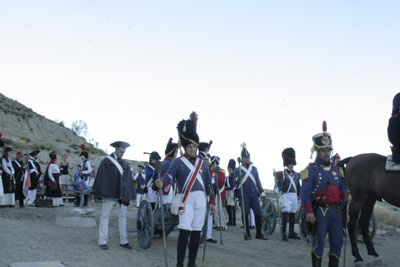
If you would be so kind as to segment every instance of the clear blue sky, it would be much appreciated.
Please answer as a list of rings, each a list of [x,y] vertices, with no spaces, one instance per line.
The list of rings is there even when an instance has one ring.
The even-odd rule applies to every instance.
[[[0,92],[26,105],[50,119],[64,120],[68,127],[72,121],[82,119],[87,123],[90,136],[100,142],[100,147],[111,150],[107,145],[116,140],[126,140],[133,146],[126,151],[128,159],[147,160],[142,152],[157,150],[162,155],[169,137],[177,138],[176,124],[193,110],[199,114],[198,132],[202,141],[214,140],[210,153],[220,156],[225,169],[229,158],[237,158],[240,154],[240,143],[245,142],[259,171],[264,188],[272,188],[272,168],[282,169],[281,150],[291,145],[297,152],[297,171],[303,169],[310,160],[311,136],[321,131],[322,121],[326,120],[333,139],[334,151],[344,157],[366,152],[390,153],[386,130],[393,96],[399,91],[400,72],[400,20],[398,13],[400,5],[399,1],[1,1],[0,16]]]

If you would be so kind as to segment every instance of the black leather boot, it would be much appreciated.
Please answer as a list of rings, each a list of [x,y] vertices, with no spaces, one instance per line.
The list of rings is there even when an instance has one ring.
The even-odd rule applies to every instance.
[[[339,257],[337,255],[329,254],[329,262],[328,267],[338,267],[339,265]]]
[[[246,216],[245,217],[245,221],[244,219],[246,226],[246,234],[244,238],[246,241],[251,239],[251,235],[249,225],[249,219],[248,215]]]
[[[230,226],[233,224],[232,219],[232,206],[227,205],[226,207],[228,215],[228,221],[227,225]]]
[[[288,239],[286,231],[288,219],[288,214],[289,213],[286,212],[282,213],[282,240],[284,241],[288,241]]]
[[[312,267],[321,267],[321,265],[322,257],[318,257],[315,253],[311,252],[312,263]]]
[[[182,267],[184,266],[184,262],[187,244],[188,244],[188,240],[190,233],[190,231],[180,229],[177,246],[177,267]]]
[[[300,239],[299,235],[298,237],[297,235],[294,231],[295,219],[295,213],[289,213],[289,238],[292,239]]]
[[[261,216],[257,215],[255,215],[256,232],[256,239],[267,240],[269,239],[265,238],[263,234],[262,235],[261,226],[262,223]]]
[[[191,231],[190,237],[189,250],[189,256],[188,267],[196,267],[195,261],[196,261],[197,254],[199,246],[200,239],[200,235],[201,231]]]
[[[236,226],[236,210],[235,206],[231,206],[232,208],[232,226]]]

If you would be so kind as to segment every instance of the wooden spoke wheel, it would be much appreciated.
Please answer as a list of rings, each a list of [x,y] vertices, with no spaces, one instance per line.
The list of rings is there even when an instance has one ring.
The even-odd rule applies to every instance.
[[[277,220],[277,213],[275,205],[271,199],[267,198],[266,199],[262,205],[262,227],[263,231],[267,234],[272,234],[274,231],[276,226]]]
[[[151,205],[148,201],[144,200],[140,202],[140,204],[137,215],[137,219],[136,223],[137,229],[137,236],[139,243],[140,246],[144,249],[148,249],[151,245],[153,239],[154,231],[154,220],[153,213]]]

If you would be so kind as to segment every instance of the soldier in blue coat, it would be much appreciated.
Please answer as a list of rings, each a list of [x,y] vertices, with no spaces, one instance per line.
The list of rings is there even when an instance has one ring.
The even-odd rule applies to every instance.
[[[144,170],[144,166],[142,165],[138,165],[138,171],[133,178],[134,182],[135,180],[137,184],[136,197],[136,206],[139,207],[141,200],[145,200],[144,187],[145,189],[145,176],[143,170]]]
[[[161,177],[165,175],[165,174],[169,168],[173,160],[176,158],[178,150],[178,144],[173,142],[173,138],[170,138],[167,144],[165,151],[165,157],[163,161],[161,163]],[[163,189],[163,204],[171,203],[174,195],[174,189],[175,183],[171,183],[170,185]]]
[[[343,239],[341,212],[341,208],[342,202],[346,201],[347,195],[347,187],[345,183],[343,169],[331,164],[330,157],[332,150],[332,142],[330,134],[326,130],[326,124],[324,121],[323,126],[323,132],[313,136],[313,146],[312,151],[317,151],[317,156],[314,163],[309,164],[307,168],[300,173],[300,177],[302,181],[301,194],[301,199],[306,215],[306,221],[313,225],[313,232],[314,236],[312,244],[312,251],[311,255],[313,267],[320,267],[325,242],[326,234],[329,234],[329,241],[330,245],[329,256],[329,266],[334,267],[339,265],[339,260]]]
[[[226,207],[229,219],[227,225],[232,226],[236,226],[236,217],[235,200],[234,191],[235,183],[234,176],[233,176],[236,165],[236,163],[234,159],[230,159],[228,165],[227,169],[229,174],[226,178],[225,182],[226,200]]]
[[[145,189],[146,195],[146,200],[149,201],[153,209],[155,208],[155,205],[157,201],[157,191],[153,190],[153,185],[158,176],[157,169],[157,165],[159,161],[161,158],[158,152],[154,151],[150,153],[149,160],[149,164],[145,166],[144,173],[145,173],[146,181],[145,180],[146,185]]]
[[[196,132],[196,128],[197,114],[191,113],[191,120],[184,120],[180,121],[177,128],[179,134],[180,142],[184,148],[185,152],[183,156],[173,160],[168,170],[162,177],[162,179],[156,181],[156,186],[165,188],[176,180],[177,192],[183,195],[182,201],[184,201],[179,212],[179,223],[178,228],[180,229],[177,247],[177,267],[184,267],[185,252],[190,236],[189,249],[188,266],[193,267],[197,265],[195,263],[200,240],[200,235],[205,221],[207,201],[207,194],[213,194],[210,173],[208,165],[201,158],[197,157],[197,149],[199,141],[199,137]],[[210,210],[214,211],[214,205],[210,205]],[[196,176],[192,175],[197,172]]]
[[[111,155],[107,156],[102,160],[98,169],[95,181],[93,187],[93,193],[102,198],[102,205],[99,229],[99,236],[98,243],[100,248],[104,250],[108,250],[108,227],[110,214],[114,205],[118,203],[119,205],[119,218],[118,216],[120,235],[120,246],[127,249],[133,249],[128,242],[128,237],[126,225],[126,215],[127,207],[135,197],[135,194],[132,177],[132,170],[128,163],[122,159],[126,149],[130,146],[129,143],[121,141],[117,141],[109,145],[115,148],[115,150]]]
[[[246,230],[245,240],[251,239],[248,216],[249,216],[250,207],[253,211],[255,216],[256,230],[256,239],[268,240],[263,235],[261,231],[261,218],[262,212],[261,210],[259,197],[265,198],[265,194],[259,178],[258,169],[250,162],[250,154],[245,146],[243,146],[241,153],[242,162],[240,166],[234,170],[234,174],[235,182],[238,190],[243,186],[245,216]]]
[[[293,170],[296,163],[295,150],[291,147],[283,150],[282,155],[283,160],[284,170],[276,173],[277,183],[277,187],[282,193],[279,200],[280,207],[282,211],[282,241],[289,241],[286,233],[287,223],[289,220],[289,238],[294,239],[300,239],[294,231],[295,217],[297,211],[298,205],[298,198],[300,190],[299,174]]]

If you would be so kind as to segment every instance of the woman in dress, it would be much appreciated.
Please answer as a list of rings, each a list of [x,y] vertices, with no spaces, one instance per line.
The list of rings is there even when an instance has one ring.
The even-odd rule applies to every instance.
[[[61,171],[60,180],[61,192],[63,196],[64,194],[64,189],[65,191],[65,202],[68,202],[68,198],[69,194],[68,195],[69,178],[70,180],[69,169],[70,169],[69,162],[67,162],[67,155],[63,154],[65,155],[62,155],[62,161],[59,166]]]
[[[63,206],[63,203],[61,191],[59,182],[60,170],[57,164],[56,163],[57,156],[55,151],[52,151],[49,155],[50,159],[51,159],[47,167],[44,179],[44,181],[46,185],[45,193],[46,199],[52,199],[53,201],[53,206]]]
[[[9,158],[9,152],[13,150],[12,149],[11,147],[5,147],[3,152],[2,155],[1,161],[2,171],[2,182],[4,194],[0,199],[0,206],[4,207],[5,206],[14,207],[15,205],[15,196],[14,173],[15,173],[10,159]]]

